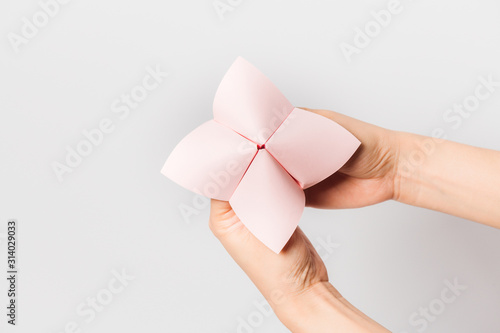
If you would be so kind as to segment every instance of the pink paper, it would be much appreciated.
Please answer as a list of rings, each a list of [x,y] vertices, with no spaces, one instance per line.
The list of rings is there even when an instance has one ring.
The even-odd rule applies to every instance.
[[[305,205],[304,189],[310,187],[328,177],[344,165],[361,144],[350,132],[331,120],[321,116],[292,106],[272,82],[251,64],[239,56],[224,77],[214,97],[214,119],[203,124],[187,135],[175,148],[167,160],[162,170],[163,174],[185,188],[208,197],[228,201],[241,221],[259,240],[276,253],[281,251],[297,227]]]
[[[260,149],[255,158],[229,201],[235,213],[246,227],[260,240],[275,252],[279,253],[293,233],[304,210],[305,200],[304,192],[286,171],[265,149]]]

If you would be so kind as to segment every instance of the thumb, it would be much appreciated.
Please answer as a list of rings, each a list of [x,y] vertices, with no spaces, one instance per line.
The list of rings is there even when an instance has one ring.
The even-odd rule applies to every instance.
[[[267,300],[277,316],[292,332],[332,332],[331,322],[335,323],[335,331],[342,332],[348,331],[352,332],[353,318],[357,318],[362,314],[343,298],[337,290],[329,283],[326,268],[314,248],[300,228],[297,228],[288,242],[279,254],[275,253],[254,237],[238,218],[228,202],[212,199],[209,225],[215,235],[237,263],[246,273]]]
[[[291,301],[294,296],[307,289],[315,283],[328,281],[326,269],[319,256],[310,242],[299,227],[279,254],[275,253],[256,238],[243,224],[236,215],[228,202],[212,199],[209,226],[212,231],[238,265],[242,268],[257,287],[273,308]]]

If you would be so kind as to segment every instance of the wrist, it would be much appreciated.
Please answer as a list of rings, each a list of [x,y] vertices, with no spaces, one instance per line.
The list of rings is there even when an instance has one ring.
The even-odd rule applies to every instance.
[[[396,149],[395,158],[395,163],[393,200],[410,205],[417,205],[419,194],[423,185],[422,177],[421,173],[422,167],[429,155],[432,139],[415,134],[395,131],[393,135],[395,142]]]
[[[436,138],[401,132],[396,132],[396,137],[399,146],[396,173],[394,179],[394,199],[400,202],[449,214],[482,223],[495,227],[500,227],[499,219],[500,213],[498,206],[498,189],[500,182],[497,176],[500,165],[500,152],[494,151]]]
[[[283,323],[294,333],[307,333],[312,332],[319,333],[326,332],[330,333],[335,332],[387,332],[387,330],[366,316],[345,300],[337,290],[328,282],[319,282],[312,285],[301,293],[289,298],[289,301],[275,310],[276,314]]]

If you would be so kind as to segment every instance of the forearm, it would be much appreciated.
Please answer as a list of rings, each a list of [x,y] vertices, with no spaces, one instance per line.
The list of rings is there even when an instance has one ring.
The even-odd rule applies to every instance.
[[[294,333],[308,333],[312,332],[316,333],[355,332],[366,333],[389,332],[388,330],[368,317],[352,305],[340,295],[336,289],[328,282],[324,282],[316,284],[306,292],[297,296],[295,301],[288,302],[275,309],[276,313],[282,322]]]
[[[500,229],[500,152],[466,145],[445,140],[439,140],[409,133],[395,132],[399,144],[398,165],[395,181],[395,199],[404,203],[435,210],[471,220],[495,227]]]

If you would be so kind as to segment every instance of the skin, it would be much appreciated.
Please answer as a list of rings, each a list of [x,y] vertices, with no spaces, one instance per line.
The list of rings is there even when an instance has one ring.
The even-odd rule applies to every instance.
[[[340,170],[320,183],[305,190],[307,207],[334,209],[363,207],[390,200],[439,211],[468,219],[500,229],[500,152],[479,148],[444,140],[438,140],[414,134],[387,130],[332,111],[305,109],[337,122],[362,141],[360,148]],[[390,332],[365,315],[348,302],[329,282],[326,267],[305,234],[298,228],[282,251],[277,255],[255,238],[238,219],[228,202],[212,199],[209,225],[212,231],[236,262],[246,273],[267,300],[280,320],[293,332]]]

